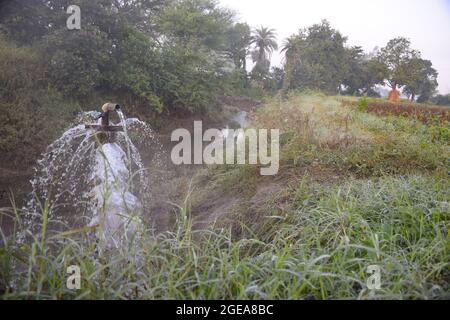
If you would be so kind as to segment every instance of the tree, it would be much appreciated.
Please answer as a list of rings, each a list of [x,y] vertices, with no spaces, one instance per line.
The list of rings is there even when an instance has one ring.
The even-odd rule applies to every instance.
[[[385,65],[387,72],[386,79],[386,83],[393,91],[404,86],[408,83],[408,78],[410,77],[409,68],[412,59],[420,58],[420,52],[416,50],[411,49],[411,43],[407,38],[399,37],[389,41],[387,45],[378,53],[377,58],[379,62]]]
[[[228,38],[228,43],[226,51],[228,55],[233,61],[237,69],[245,71],[247,66],[246,61],[249,54],[250,47],[252,43],[252,39],[250,27],[247,23],[237,23],[229,29],[227,34]]]
[[[353,95],[359,95],[366,85],[367,70],[365,62],[365,56],[364,52],[361,47],[352,47],[347,49],[346,50],[346,59],[347,69],[346,74],[343,80],[343,84],[346,88],[346,93]]]
[[[405,83],[404,92],[409,95],[411,101],[415,101],[417,95],[419,95],[418,102],[426,102],[431,98],[435,91],[438,85],[437,78],[438,74],[436,70],[432,67],[431,61],[418,58],[413,58],[408,62],[407,67],[407,78]]]
[[[173,2],[164,8],[158,22],[160,30],[164,36],[162,40],[167,37],[171,41],[175,39],[178,43],[184,42],[189,43],[196,42],[200,45],[216,51],[225,51],[227,44],[227,32],[231,27],[233,23],[233,13],[225,9],[219,7],[216,1],[212,0],[179,0]]]
[[[273,67],[271,71],[271,77],[272,87],[272,91],[276,91],[282,89],[283,87],[284,80],[285,76],[285,73],[283,69],[278,67]]]
[[[111,61],[104,73],[104,80],[110,90],[122,92],[132,96],[135,99],[148,105],[158,112],[163,112],[163,104],[158,94],[163,93],[164,82],[161,76],[163,73],[163,59],[154,41],[143,33],[134,28],[128,28],[123,31],[121,43],[114,50],[114,54],[110,60]]]
[[[162,86],[156,91],[165,105],[169,108],[179,111],[201,112],[215,106],[214,99],[219,92],[223,93],[223,89],[228,86],[229,80],[233,78],[234,64],[229,54],[229,34],[234,25],[233,16],[229,11],[219,7],[216,1],[210,0],[178,0],[163,10],[159,20],[161,35],[159,39],[163,65],[156,75],[162,79]]]
[[[31,44],[35,41],[40,39],[47,34],[51,28],[55,23],[55,18],[56,14],[53,14],[52,10],[44,1],[28,0],[24,0],[20,1],[0,1],[0,27],[10,39],[12,39],[21,44]]]
[[[268,27],[261,27],[253,32],[253,42],[255,46],[255,49],[252,53],[252,58],[255,65],[253,69],[252,73],[255,78],[262,78],[268,74],[270,69],[270,61],[271,55],[273,51],[278,49],[278,45],[276,39],[276,34],[274,29],[266,28]]]
[[[285,91],[291,88],[292,84],[291,82],[292,78],[294,78],[298,75],[301,59],[301,54],[302,46],[304,45],[304,41],[299,37],[294,35],[288,38],[284,43],[281,52],[285,54],[285,73],[283,83],[283,90]]]
[[[40,43],[40,51],[44,52],[46,58],[46,76],[52,85],[66,95],[75,98],[84,99],[90,97],[93,90],[99,87],[111,62],[111,56],[112,44],[108,39],[106,34],[95,27],[86,26],[80,30],[75,32],[68,32],[62,29],[54,32],[43,38],[44,41]]]
[[[387,73],[387,71],[384,64],[380,63],[377,59],[372,58],[370,54],[365,54],[361,47],[352,47],[347,50],[347,70],[342,84],[346,87],[346,93],[353,95],[359,95],[363,94],[370,95],[374,93],[373,89],[375,85],[383,83]]]
[[[227,46],[225,51],[227,56],[233,61],[236,69],[235,73],[238,80],[238,84],[237,87],[244,88],[249,86],[247,71],[247,58],[250,53],[250,49],[252,42],[251,30],[249,25],[245,23],[235,23],[227,32]]]
[[[288,88],[305,89],[303,88],[318,89],[333,94],[339,91],[347,70],[346,59],[346,51],[345,47],[346,39],[341,33],[331,27],[328,21],[324,20],[319,24],[316,24],[306,29],[300,30],[299,34],[293,36],[285,43],[284,50],[286,54],[286,59],[287,67],[291,71],[287,71],[288,75],[285,79],[284,87]],[[301,73],[295,71],[301,69]]]

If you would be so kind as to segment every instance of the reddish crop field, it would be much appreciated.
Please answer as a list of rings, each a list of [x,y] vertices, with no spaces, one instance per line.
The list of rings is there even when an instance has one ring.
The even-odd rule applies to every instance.
[[[367,109],[364,111],[381,116],[400,116],[418,120],[424,123],[428,123],[431,121],[450,122],[450,107],[443,107],[430,105],[406,103],[393,103],[386,101],[370,101],[369,99]],[[358,101],[340,100],[345,104],[354,107],[358,107]]]
[[[398,116],[402,116],[415,119],[427,124],[430,120],[450,121],[450,108],[433,106],[425,106],[410,104],[397,104],[386,102],[385,103],[379,102],[369,102],[368,106],[366,110],[367,112],[376,114],[382,116],[393,115]]]

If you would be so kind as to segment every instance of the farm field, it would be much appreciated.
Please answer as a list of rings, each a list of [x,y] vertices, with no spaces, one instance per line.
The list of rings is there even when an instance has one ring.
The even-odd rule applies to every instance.
[[[382,116],[394,115],[408,118],[426,123],[446,123],[450,122],[450,108],[445,106],[439,106],[427,104],[413,103],[404,101],[397,103],[392,103],[382,99],[359,99],[359,101],[354,98],[344,98],[342,100],[345,105],[347,103],[353,106],[358,106],[358,105],[366,111],[372,113]]]
[[[169,214],[174,217],[171,230],[160,233],[148,230],[142,238],[130,239],[130,244],[122,250],[108,252],[99,260],[95,258],[95,245],[83,242],[85,230],[57,235],[50,233],[35,234],[35,241],[28,246],[18,245],[10,238],[2,250],[0,262],[3,270],[10,270],[2,276],[3,284],[13,282],[16,290],[6,290],[4,298],[160,299],[447,299],[449,290],[448,236],[450,200],[449,167],[450,151],[448,135],[435,133],[448,130],[448,123],[441,123],[439,127],[395,116],[381,117],[343,104],[339,98],[322,95],[291,94],[288,98],[273,97],[250,114],[251,127],[281,128],[280,173],[274,177],[260,177],[256,166],[215,166],[202,169],[192,177],[172,181],[181,192]],[[81,291],[75,293],[66,288],[62,269],[71,264],[81,265],[84,278]],[[380,266],[382,276],[380,290],[372,291],[366,289],[367,266]],[[15,216],[18,211],[11,210],[7,214]],[[19,266],[20,273],[12,272]]]

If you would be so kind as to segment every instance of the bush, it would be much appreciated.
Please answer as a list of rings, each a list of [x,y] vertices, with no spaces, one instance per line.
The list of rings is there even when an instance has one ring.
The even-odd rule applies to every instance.
[[[45,81],[41,77],[45,69],[42,64],[40,56],[28,48],[21,48],[0,38],[0,87],[0,159],[3,166],[15,169],[33,164],[36,157],[67,125],[80,108],[77,104],[65,98]]]
[[[361,97],[358,101],[358,111],[363,112],[365,112],[367,110],[368,106],[368,101],[366,97]]]
[[[104,74],[111,62],[109,53],[112,43],[107,39],[107,35],[95,27],[87,26],[76,32],[67,32],[67,30],[61,30],[53,33],[44,38],[39,48],[44,53],[47,58],[46,70],[45,70],[51,84],[65,95],[72,98],[84,99],[85,100],[90,97],[95,89],[98,88],[104,79]]]

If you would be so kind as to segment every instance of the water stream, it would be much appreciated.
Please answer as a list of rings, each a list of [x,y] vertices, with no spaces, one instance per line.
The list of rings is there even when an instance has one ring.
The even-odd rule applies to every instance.
[[[35,174],[31,182],[33,190],[25,207],[26,217],[25,221],[30,228],[38,228],[42,220],[42,213],[47,207],[52,231],[62,231],[89,226],[97,227],[96,237],[108,248],[117,247],[131,236],[135,236],[141,225],[141,217],[145,196],[149,187],[149,180],[138,150],[129,135],[135,130],[140,139],[155,140],[152,129],[143,122],[136,119],[126,119],[120,109],[118,113],[124,132],[99,132],[93,129],[87,129],[84,124],[77,124],[65,131],[62,136],[52,143],[43,154],[35,169]],[[98,113],[88,112],[80,115],[78,122],[85,123],[92,123]]]

